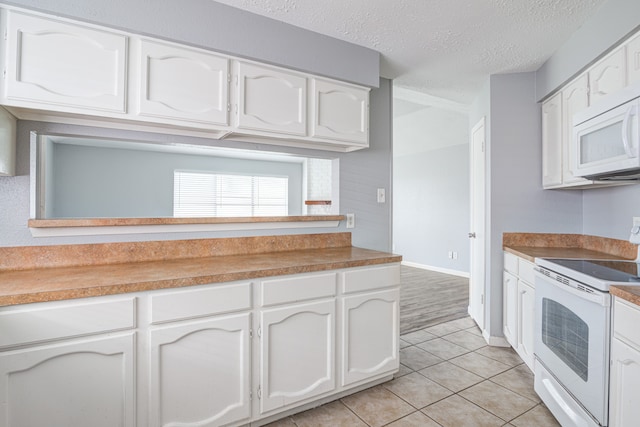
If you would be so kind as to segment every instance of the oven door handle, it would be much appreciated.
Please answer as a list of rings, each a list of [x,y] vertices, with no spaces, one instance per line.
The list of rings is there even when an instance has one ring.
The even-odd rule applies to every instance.
[[[593,302],[605,307],[610,307],[610,294],[608,293],[596,290],[586,290],[587,286],[580,285],[576,282],[565,277],[560,276],[567,280],[567,284],[546,275],[542,271],[539,267],[535,267],[534,270],[538,279],[579,298]],[[583,286],[585,290],[581,289],[576,286]]]

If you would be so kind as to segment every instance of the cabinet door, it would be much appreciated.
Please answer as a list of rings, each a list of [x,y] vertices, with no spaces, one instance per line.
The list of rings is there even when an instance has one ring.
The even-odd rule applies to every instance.
[[[238,128],[305,136],[307,131],[306,124],[307,106],[307,81],[304,77],[274,69],[240,62],[238,66],[238,105],[237,124]]]
[[[260,410],[261,414],[332,391],[336,388],[335,371],[335,300],[323,301],[294,305],[262,311],[260,325],[260,382],[257,395],[260,400]]]
[[[16,148],[16,136],[17,120],[3,108],[0,107],[0,176],[12,176],[15,174]]]
[[[21,350],[0,353],[0,426],[5,427],[27,426],[32,427],[60,427],[79,426],[106,427],[135,425],[134,363],[134,334],[102,338],[87,339],[46,346],[33,347]]]
[[[140,43],[140,83],[138,97],[139,115],[143,116],[174,119],[207,124],[228,125],[228,84],[229,62],[227,58],[196,50],[143,40]]]
[[[344,297],[342,308],[343,329],[342,334],[342,386],[350,385],[359,381],[370,379],[377,375],[394,372],[399,366],[399,289],[388,290]]]
[[[369,90],[323,80],[313,79],[313,100],[314,110],[311,136],[324,139],[353,142],[368,147],[369,121]]]
[[[125,112],[125,76],[127,48],[127,38],[123,35],[78,25],[33,16],[14,11],[7,11],[7,27],[6,40],[8,64],[5,96],[9,105],[33,106],[48,110],[84,112],[85,108],[113,112]]]
[[[640,33],[633,38],[626,44],[627,68],[627,84],[630,85],[636,82],[640,81]]]
[[[592,104],[607,95],[623,88],[626,84],[626,63],[625,46],[621,46],[610,54],[594,65],[588,72],[590,88],[590,103]]]
[[[519,355],[533,372],[534,355],[533,346],[534,341],[535,319],[535,297],[534,288],[525,282],[518,280],[518,326],[517,339],[518,345],[516,349]]]
[[[517,348],[518,341],[517,329],[518,331],[518,284],[517,278],[512,274],[505,271],[503,274],[503,332],[508,342],[515,348]]]
[[[202,321],[153,329],[150,333],[150,403],[149,407],[150,425],[159,426],[193,425],[202,426],[216,426],[250,418],[250,313],[233,316],[213,318]]]
[[[611,348],[610,402],[610,421],[609,426],[614,427],[630,427],[638,425],[638,421],[640,418],[640,406],[637,402],[637,397],[640,390],[640,352],[618,339],[614,337]]]
[[[583,74],[570,84],[566,86],[562,92],[563,121],[562,125],[563,131],[562,143],[563,159],[562,171],[563,175],[562,179],[564,184],[585,183],[589,181],[579,177],[575,177],[571,170],[574,160],[576,149],[573,138],[573,115],[585,109],[589,106],[589,82],[587,74]]]
[[[546,101],[542,105],[542,147],[543,187],[547,188],[562,185],[562,94],[558,93]]]

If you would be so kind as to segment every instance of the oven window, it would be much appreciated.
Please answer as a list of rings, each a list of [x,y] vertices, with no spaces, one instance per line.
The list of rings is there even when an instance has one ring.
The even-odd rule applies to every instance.
[[[583,320],[565,306],[555,301],[543,297],[542,304],[542,341],[553,352],[570,368],[581,378],[586,382],[588,381],[588,369],[589,327]]]

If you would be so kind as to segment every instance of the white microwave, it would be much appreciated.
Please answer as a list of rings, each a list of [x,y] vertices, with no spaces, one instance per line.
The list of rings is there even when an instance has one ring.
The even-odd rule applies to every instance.
[[[575,176],[601,180],[640,180],[640,84],[636,84],[609,95],[596,104],[574,115],[573,120],[573,143],[574,155],[572,159],[572,172]]]

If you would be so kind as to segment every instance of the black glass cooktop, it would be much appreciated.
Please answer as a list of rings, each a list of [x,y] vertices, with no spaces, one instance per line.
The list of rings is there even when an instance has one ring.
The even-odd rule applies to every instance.
[[[640,283],[640,264],[633,261],[597,260],[556,259],[547,259],[549,261],[567,268],[606,282],[627,282]]]

